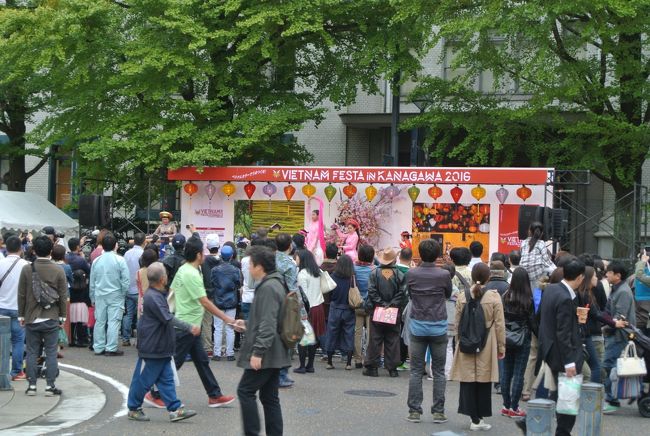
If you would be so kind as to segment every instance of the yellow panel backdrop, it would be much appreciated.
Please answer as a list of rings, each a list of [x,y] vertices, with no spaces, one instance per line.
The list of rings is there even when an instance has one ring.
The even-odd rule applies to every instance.
[[[254,231],[260,227],[267,228],[278,222],[282,227],[280,231],[286,233],[293,234],[304,228],[304,213],[305,203],[302,201],[257,201],[251,201],[252,230]]]

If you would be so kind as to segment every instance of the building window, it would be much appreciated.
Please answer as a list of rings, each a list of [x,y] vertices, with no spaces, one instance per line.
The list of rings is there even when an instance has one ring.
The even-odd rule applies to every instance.
[[[519,89],[518,82],[510,77],[501,77],[499,83],[495,78],[494,72],[490,70],[482,70],[475,75],[468,83],[476,91],[488,94],[519,94]],[[452,41],[448,41],[445,45],[444,65],[443,74],[445,80],[452,80],[466,76],[469,73],[467,67],[457,63],[456,59],[459,54],[459,49],[458,44]],[[504,46],[504,39],[496,37],[491,40],[495,47],[500,48]]]

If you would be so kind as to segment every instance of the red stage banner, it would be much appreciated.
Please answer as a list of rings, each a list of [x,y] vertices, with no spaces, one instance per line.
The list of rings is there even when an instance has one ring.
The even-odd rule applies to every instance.
[[[513,250],[519,250],[521,241],[518,236],[518,218],[520,205],[503,204],[499,206],[499,219],[498,252],[508,255]]]
[[[168,171],[168,180],[193,181],[207,181],[276,182],[353,183],[395,183],[408,184],[415,183],[470,184],[544,185],[548,181],[551,169],[543,168],[445,168],[423,167],[413,168],[391,167],[238,167],[207,167],[200,169],[193,167],[186,167]]]

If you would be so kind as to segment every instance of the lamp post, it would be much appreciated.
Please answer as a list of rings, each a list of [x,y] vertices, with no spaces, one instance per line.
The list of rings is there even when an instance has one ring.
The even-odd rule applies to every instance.
[[[419,142],[420,142],[419,133],[420,127],[416,127],[412,129],[411,139],[410,162],[410,166],[414,167],[418,166],[418,162]],[[429,106],[430,102],[426,100],[415,100],[412,102],[419,110],[421,116]]]

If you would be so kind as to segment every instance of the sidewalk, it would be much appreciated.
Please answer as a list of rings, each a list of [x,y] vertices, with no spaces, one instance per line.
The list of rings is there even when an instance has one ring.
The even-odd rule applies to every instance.
[[[30,434],[42,434],[73,426],[91,418],[102,409],[106,400],[104,393],[97,385],[86,379],[67,371],[61,370],[56,384],[63,392],[62,396],[46,397],[44,394],[45,380],[39,378],[37,396],[32,397],[25,395],[24,391],[27,387],[27,381],[12,382],[13,391],[0,391],[0,436],[7,435]]]
[[[11,428],[33,420],[47,413],[59,404],[60,396],[46,397],[44,394],[45,384],[45,380],[40,380],[40,392],[34,397],[27,396],[24,391],[27,387],[27,381],[11,382],[11,386],[15,389],[11,391],[0,391],[0,430]]]

